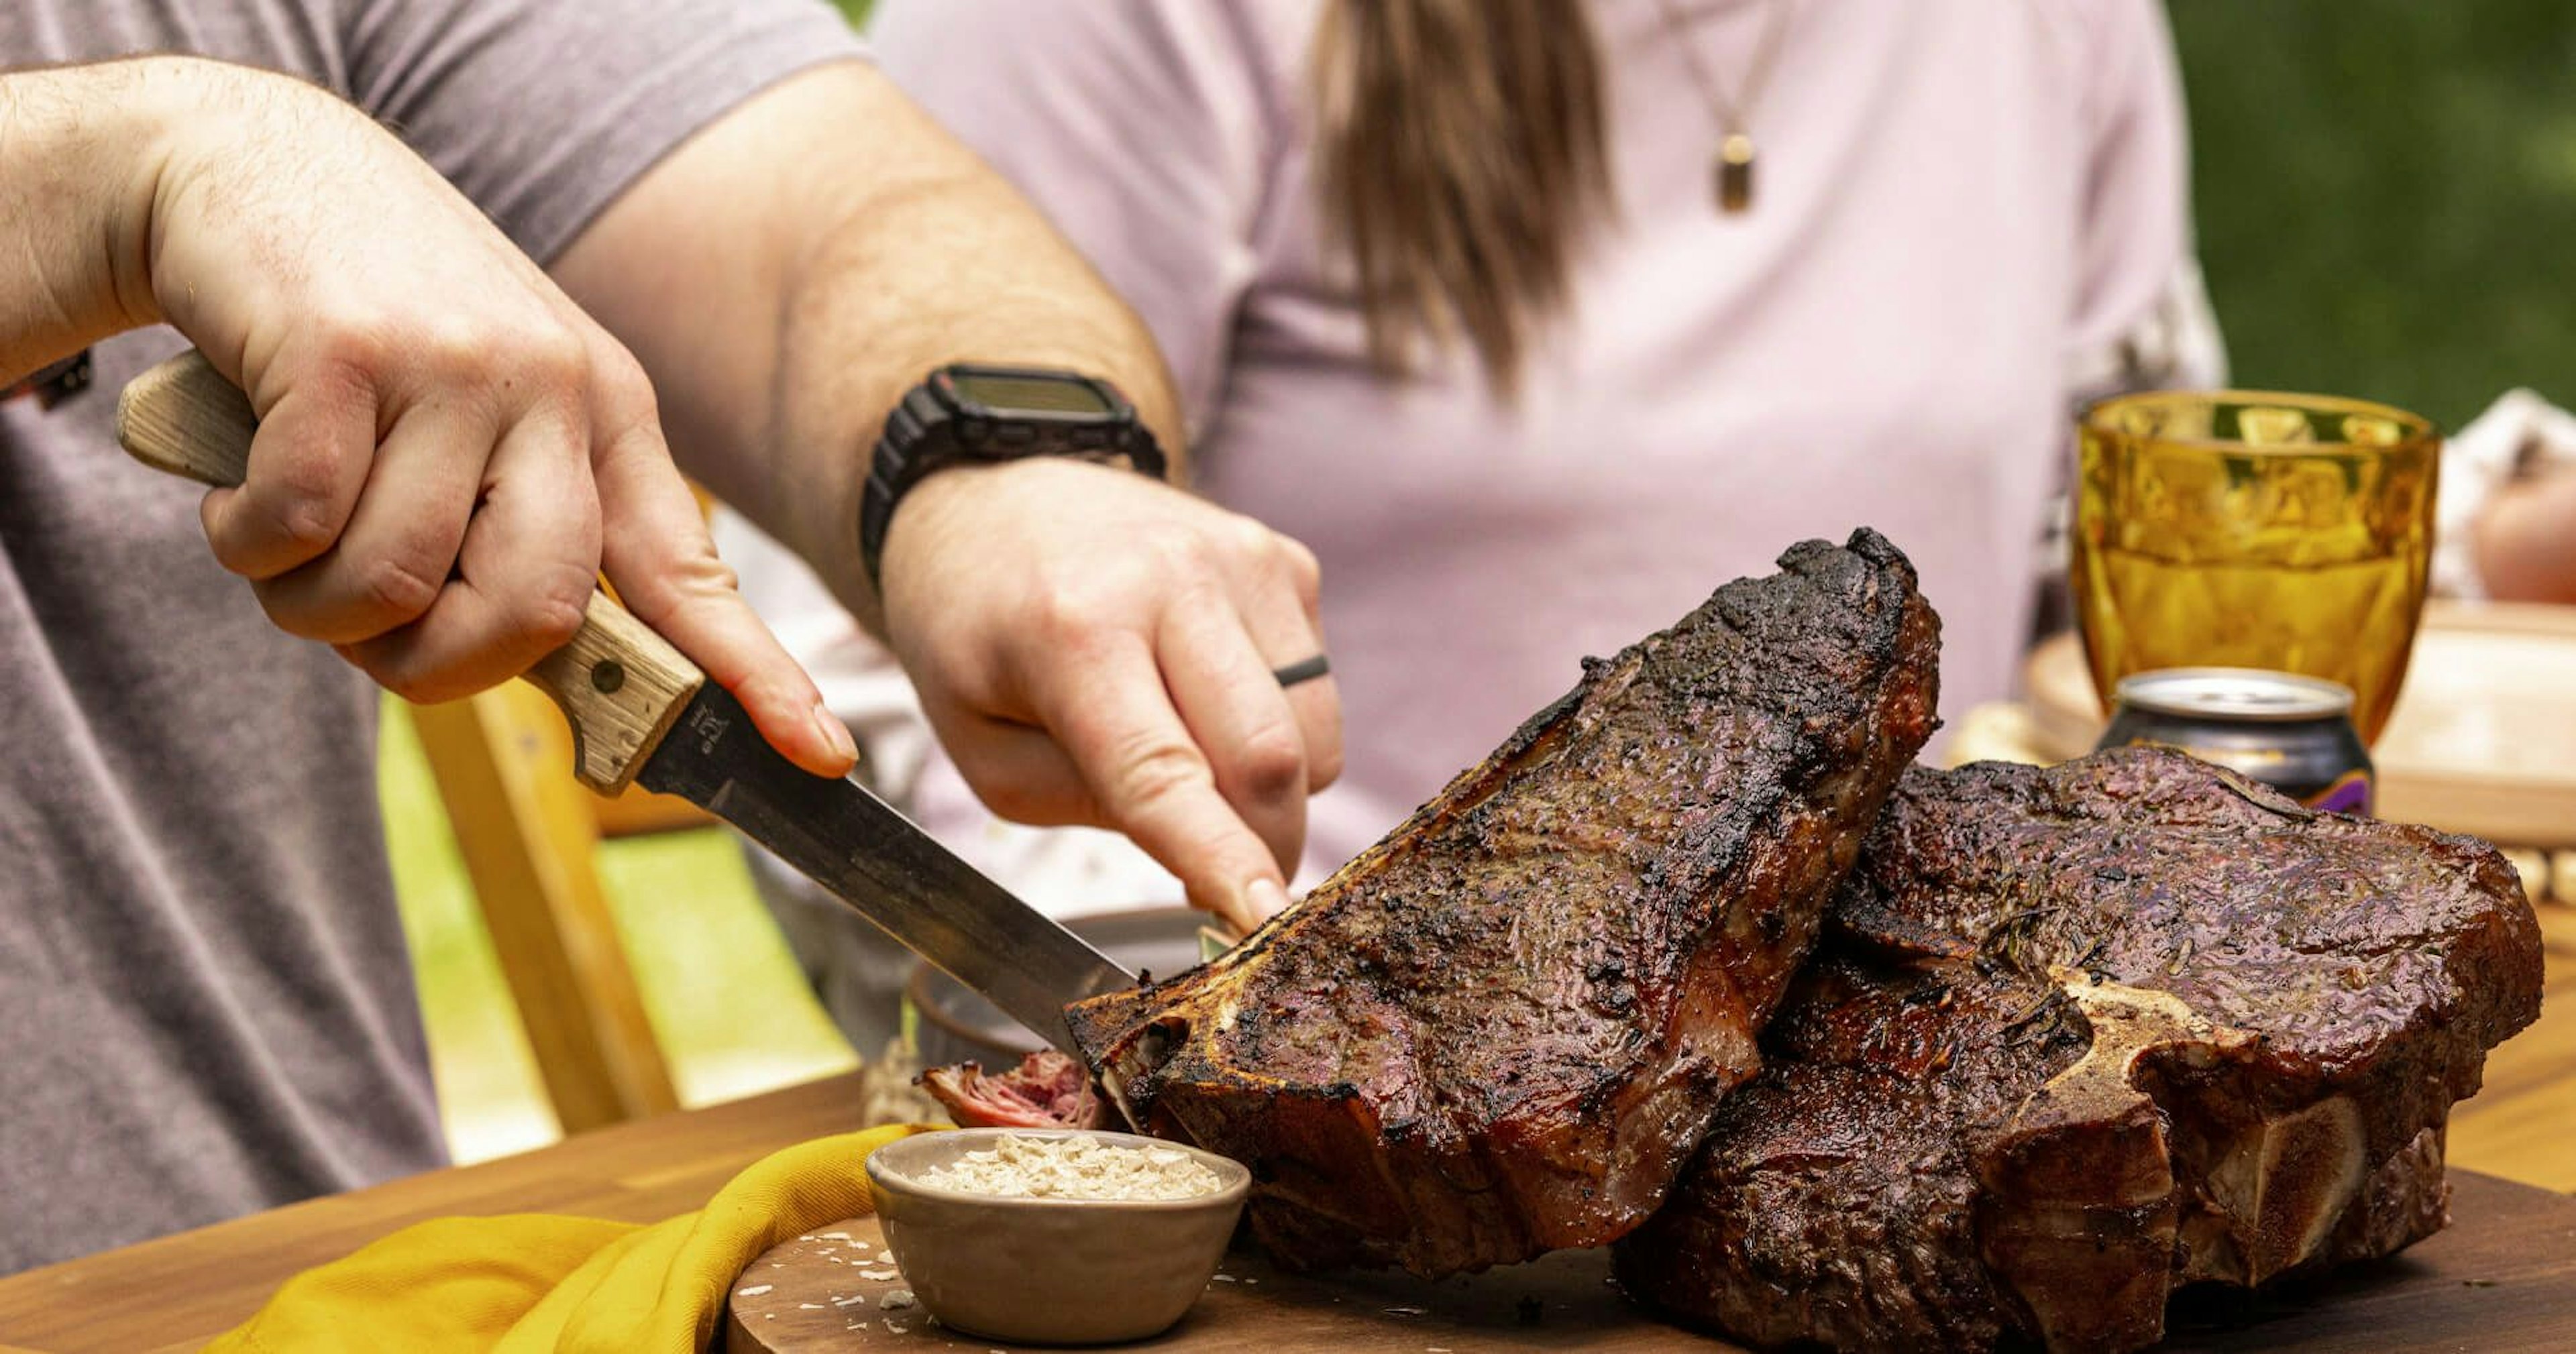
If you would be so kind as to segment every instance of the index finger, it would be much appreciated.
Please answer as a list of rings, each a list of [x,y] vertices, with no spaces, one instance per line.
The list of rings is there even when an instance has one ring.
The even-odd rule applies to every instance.
[[[1220,792],[1212,766],[1173,704],[1153,652],[1140,636],[1118,636],[1056,666],[1034,683],[1030,704],[1049,732],[1065,749],[1109,821],[1183,881],[1193,905],[1218,914],[1247,931],[1285,903],[1284,876],[1270,849]]]
[[[848,773],[857,758],[853,736],[825,706],[821,692],[739,593],[733,573],[718,558],[698,504],[671,460],[648,396],[636,395],[627,401],[607,400],[611,426],[592,462],[602,525],[601,566],[629,611],[679,649],[738,700],[769,743],[808,772],[833,778]]]

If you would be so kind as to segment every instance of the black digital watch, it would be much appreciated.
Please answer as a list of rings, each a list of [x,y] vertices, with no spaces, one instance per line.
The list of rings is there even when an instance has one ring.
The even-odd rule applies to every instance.
[[[934,371],[899,401],[874,449],[859,516],[863,562],[872,585],[878,585],[881,554],[892,514],[906,492],[931,472],[958,463],[994,463],[1036,456],[1066,456],[1109,463],[1123,458],[1130,468],[1161,480],[1167,471],[1164,453],[1123,396],[1106,381],[1060,370],[955,364]]]

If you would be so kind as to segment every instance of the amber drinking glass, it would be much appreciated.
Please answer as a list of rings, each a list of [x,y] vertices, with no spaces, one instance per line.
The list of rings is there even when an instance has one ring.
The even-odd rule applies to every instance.
[[[2079,422],[2080,469],[2073,536],[2072,587],[2093,680],[2106,705],[2119,678],[2138,671],[2195,665],[2264,668],[2328,678],[2355,691],[2354,722],[2364,741],[2375,740],[2387,721],[2405,674],[2425,590],[2432,540],[2440,442],[2428,420],[2387,406],[2326,396],[2227,391],[2150,393],[2113,398],[2089,407]]]

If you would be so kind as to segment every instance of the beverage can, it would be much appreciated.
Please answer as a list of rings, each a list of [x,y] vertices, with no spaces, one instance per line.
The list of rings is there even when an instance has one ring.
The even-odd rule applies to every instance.
[[[2351,720],[2353,693],[2342,685],[2317,678],[2258,669],[2199,667],[2154,670],[2123,677],[2115,686],[2114,716],[2096,749],[2145,744],[2171,747],[2259,781],[2313,809],[2367,815],[2374,807],[2374,768]]]

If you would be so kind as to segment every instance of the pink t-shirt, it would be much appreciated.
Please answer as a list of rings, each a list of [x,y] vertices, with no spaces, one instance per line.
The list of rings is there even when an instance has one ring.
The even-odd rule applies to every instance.
[[[1790,542],[1875,525],[1910,554],[1945,622],[1943,711],[2007,694],[2026,635],[2044,513],[2067,441],[2071,365],[2143,319],[2187,262],[2188,214],[2180,97],[2164,20],[2152,0],[1811,0],[1796,5],[1751,131],[1760,145],[1756,203],[1736,217],[1715,209],[1709,169],[1721,129],[1679,43],[1692,43],[1715,78],[1740,86],[1767,8],[1760,0],[1683,0],[1678,34],[1653,0],[1601,0],[1593,9],[1608,78],[1616,217],[1595,232],[1575,274],[1573,312],[1541,339],[1516,407],[1496,403],[1464,353],[1397,384],[1371,372],[1345,264],[1322,247],[1305,64],[1315,0],[884,0],[871,34],[886,70],[1041,205],[1142,313],[1167,353],[1187,405],[1200,490],[1305,542],[1323,562],[1325,631],[1346,708],[1347,772],[1313,807],[1308,878],[1357,852],[1576,679],[1581,656],[1608,653],[1678,618],[1727,578],[1765,571]],[[973,809],[953,775],[931,775],[916,807],[953,830]]]

